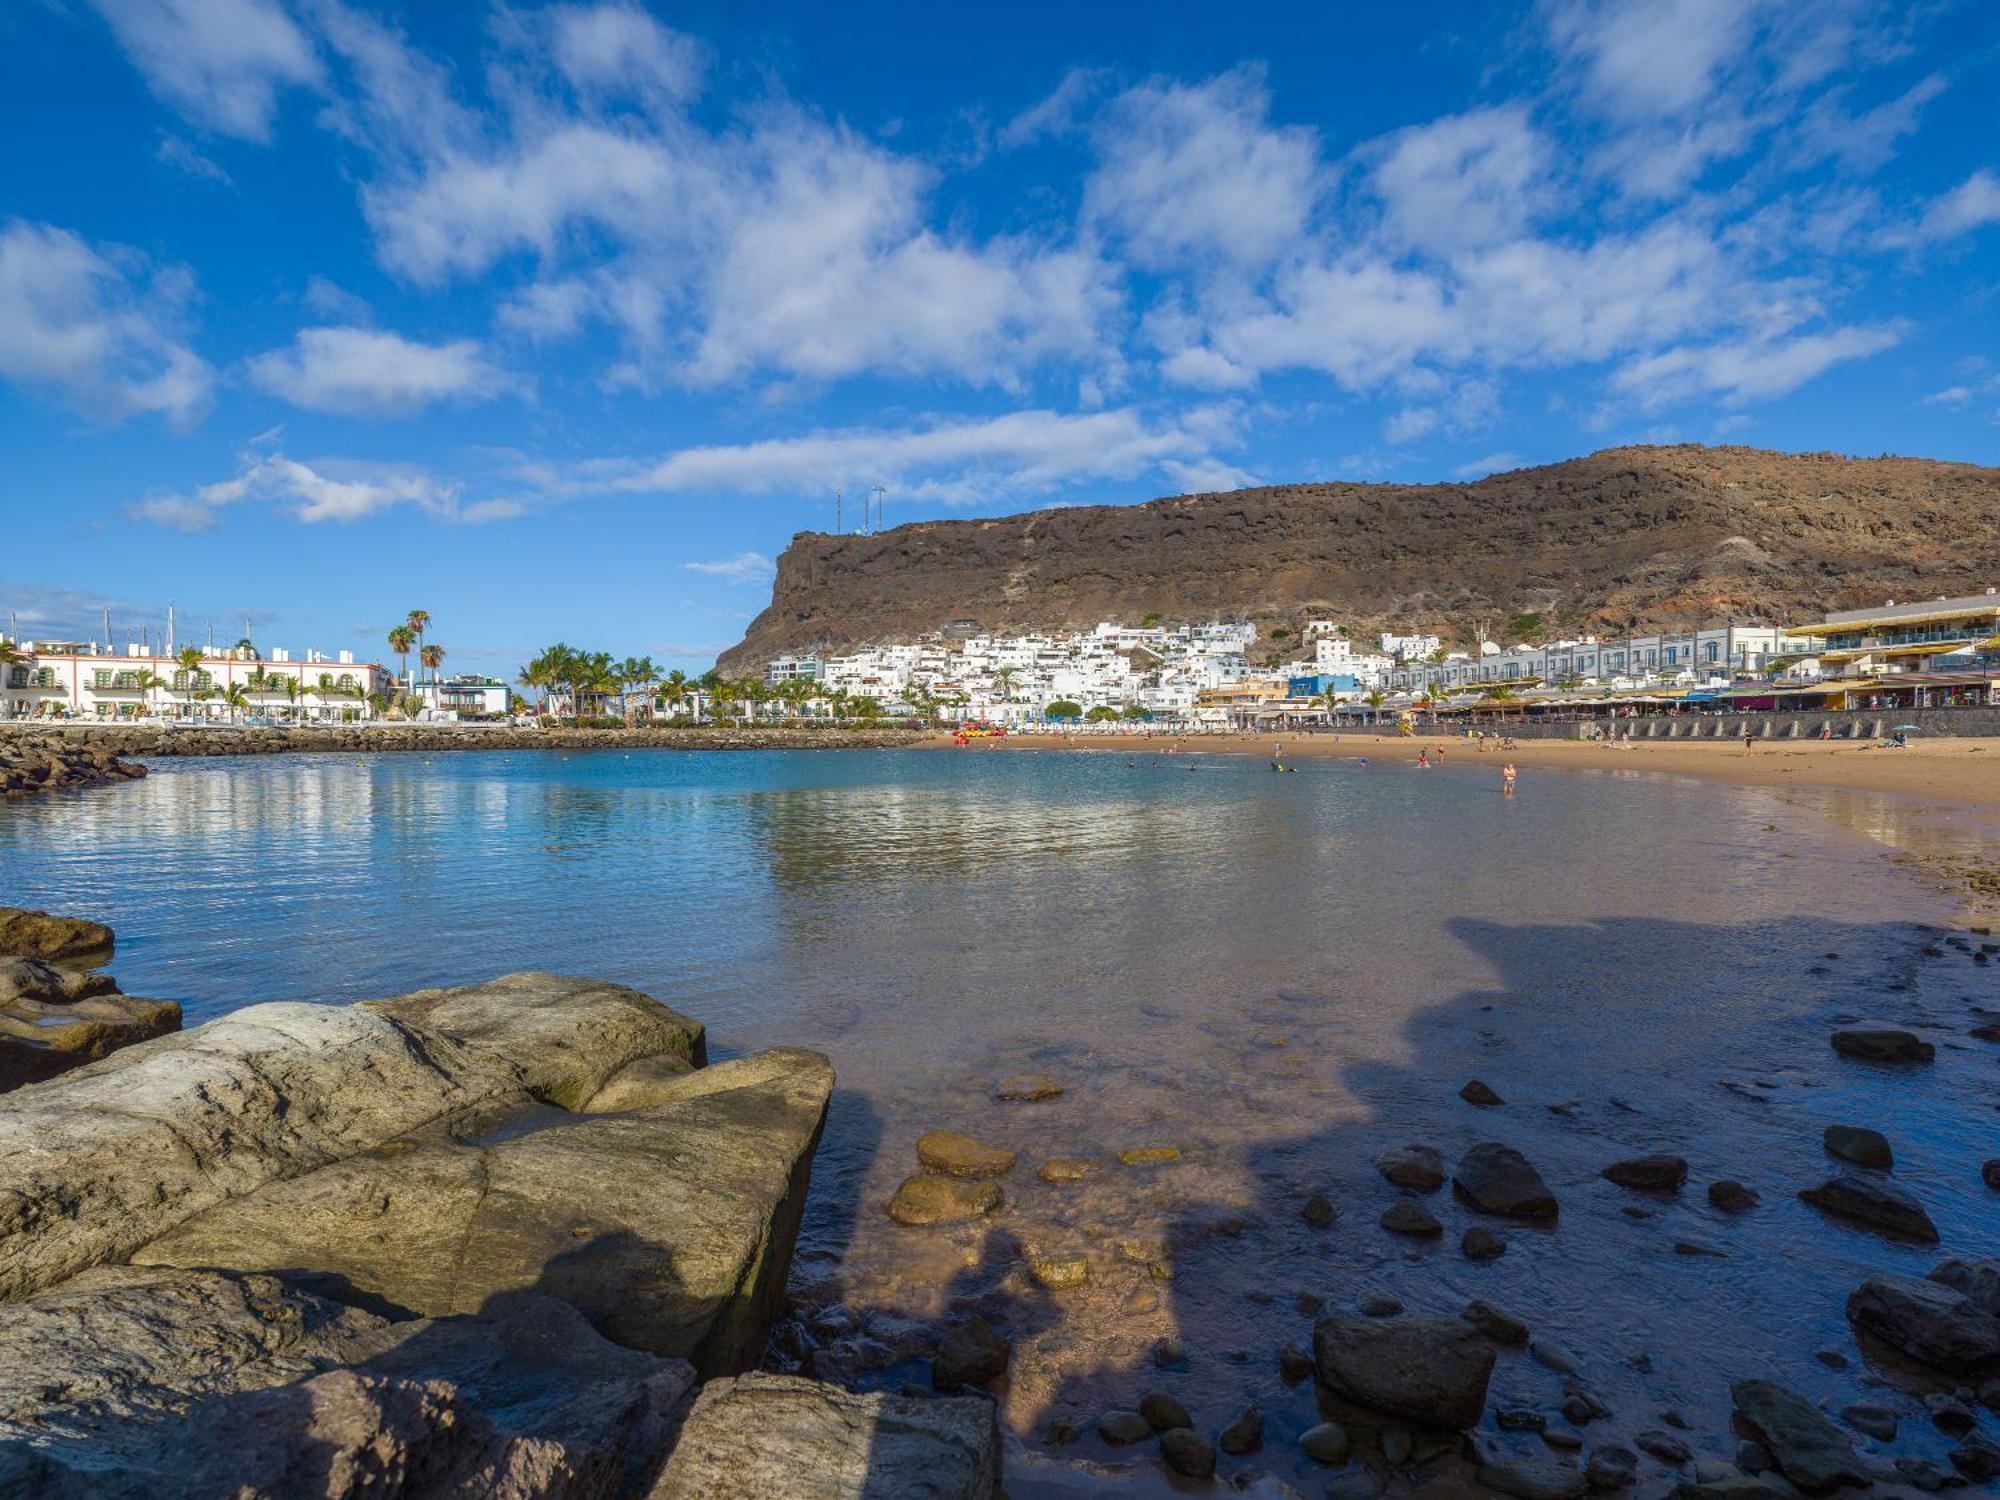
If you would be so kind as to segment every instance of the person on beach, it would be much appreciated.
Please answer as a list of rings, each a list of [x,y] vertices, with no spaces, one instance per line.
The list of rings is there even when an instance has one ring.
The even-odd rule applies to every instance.
[[[1417,763],[1419,768],[1428,769],[1430,765],[1427,750],[1420,749],[1420,751]]]
[[[1515,765],[1510,761],[1503,767],[1502,784],[1503,795],[1511,796],[1515,793],[1517,773]]]
[[[1744,750],[1747,755],[1754,749],[1754,737],[1752,729],[1746,726],[1743,735]]]
[[[1445,762],[1445,747],[1441,745],[1438,750],[1436,758],[1436,764],[1441,767]]]

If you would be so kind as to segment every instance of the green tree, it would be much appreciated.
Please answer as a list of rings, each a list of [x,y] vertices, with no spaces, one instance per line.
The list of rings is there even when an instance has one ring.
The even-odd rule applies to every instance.
[[[1051,702],[1044,708],[1044,717],[1048,719],[1060,720],[1081,718],[1083,711],[1081,705],[1071,700],[1058,699]]]
[[[175,658],[180,670],[181,688],[186,695],[186,712],[191,718],[197,687],[202,655],[200,648],[191,645],[180,649]]]
[[[235,720],[252,706],[249,693],[243,684],[233,682],[226,685],[218,695],[220,701],[227,711],[231,721]]]
[[[405,628],[409,631],[416,641],[420,662],[426,633],[431,622],[431,617],[428,611],[421,609],[414,609],[408,612]]]
[[[399,657],[401,668],[401,680],[407,686],[409,682],[409,671],[408,658],[416,639],[415,632],[406,624],[393,627],[387,633],[387,642],[392,652]]]

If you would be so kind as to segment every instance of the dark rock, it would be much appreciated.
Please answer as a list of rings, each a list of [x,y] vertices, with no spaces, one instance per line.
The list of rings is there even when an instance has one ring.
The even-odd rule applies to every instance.
[[[1501,1346],[1511,1348],[1525,1347],[1530,1339],[1527,1325],[1484,1301],[1475,1299],[1461,1313],[1461,1318],[1484,1337]]]
[[[1587,1484],[1592,1491],[1600,1493],[1612,1492],[1628,1488],[1636,1481],[1637,1455],[1631,1450],[1617,1445],[1608,1445],[1592,1450],[1585,1471]]]
[[[1153,1435],[1153,1427],[1139,1412],[1127,1410],[1111,1410],[1102,1415],[1098,1422],[1098,1431],[1103,1440],[1115,1446],[1132,1445]]]
[[[1381,1226],[1393,1233],[1415,1238],[1436,1238],[1443,1234],[1443,1225],[1434,1214],[1413,1199],[1399,1199],[1383,1212],[1380,1218]]]
[[[1914,1455],[1902,1455],[1895,1460],[1895,1471],[1911,1486],[1921,1491],[1935,1493],[1958,1483],[1951,1472],[1930,1461]]]
[[[1854,1029],[1835,1032],[1831,1038],[1834,1049],[1843,1056],[1859,1060],[1899,1063],[1933,1061],[1935,1053],[1933,1045],[1904,1030],[1883,1028],[1879,1029]]]
[[[1823,1145],[1828,1154],[1838,1159],[1867,1168],[1889,1170],[1893,1165],[1893,1156],[1889,1143],[1881,1133],[1868,1128],[1837,1124],[1826,1127],[1823,1133]]]
[[[917,1155],[921,1166],[928,1172],[960,1177],[998,1177],[1010,1172],[1017,1160],[1016,1152],[993,1146],[961,1133],[940,1129],[927,1132],[917,1142]]]
[[[1003,1202],[1002,1191],[996,1183],[983,1179],[964,1179],[921,1174],[906,1179],[899,1187],[887,1206],[888,1217],[905,1226],[922,1227],[975,1220],[995,1212]]]
[[[1982,1165],[1981,1170],[1982,1180],[1987,1187],[2000,1192],[2000,1158],[1986,1160]]]
[[[1674,1241],[1673,1249],[1676,1254],[1687,1257],[1703,1257],[1720,1258],[1726,1256],[1726,1252],[1721,1249],[1702,1242],[1682,1239]]]
[[[1380,1443],[1385,1462],[1393,1468],[1401,1466],[1409,1462],[1414,1446],[1412,1435],[1405,1429],[1398,1427],[1390,1427],[1381,1432]]]
[[[1621,1186],[1637,1190],[1660,1192],[1676,1192],[1687,1176],[1688,1166],[1684,1159],[1670,1154],[1658,1154],[1616,1162],[1601,1173],[1605,1178]]]
[[[1925,1403],[1934,1427],[1949,1436],[1961,1437],[1973,1430],[1976,1420],[1970,1409],[1954,1396],[1940,1391],[1925,1395]]]
[[[0,905],[0,955],[15,955],[49,961],[109,956],[116,936],[109,926],[89,920],[53,915],[45,911]]]
[[[1391,1295],[1379,1292],[1366,1292],[1357,1299],[1356,1308],[1365,1316],[1376,1318],[1398,1316],[1403,1310],[1403,1302]]]
[[[1896,1414],[1888,1408],[1872,1403],[1857,1403],[1841,1408],[1841,1419],[1868,1437],[1884,1442],[1893,1441],[1897,1434],[1899,1423]]]
[[[1384,1492],[1384,1481],[1372,1468],[1364,1464],[1356,1464],[1331,1477],[1326,1485],[1325,1500],[1377,1500]]]
[[[1181,1341],[1176,1337],[1169,1335],[1156,1339],[1151,1350],[1151,1358],[1155,1368],[1170,1369],[1182,1367],[1186,1364],[1186,1354]]]
[[[1692,1458],[1692,1451],[1685,1442],[1668,1432],[1658,1429],[1646,1429],[1639,1432],[1633,1440],[1635,1447],[1664,1464],[1675,1467],[1685,1464]]]
[[[1974,1434],[1967,1437],[1947,1455],[1952,1465],[1969,1482],[1983,1485],[2000,1478],[2000,1445],[1983,1434]]]
[[[1910,1192],[1890,1180],[1854,1173],[1843,1173],[1814,1188],[1801,1191],[1800,1199],[1828,1214],[1890,1236],[1930,1244],[1938,1243],[1938,1233],[1929,1215]]]
[[[1336,1221],[1336,1212],[1330,1200],[1323,1194],[1315,1193],[1308,1198],[1301,1211],[1302,1218],[1308,1226],[1318,1229],[1331,1228]]]
[[[1170,1393],[1156,1390],[1144,1394],[1139,1405],[1139,1411],[1154,1432],[1160,1433],[1179,1428],[1192,1428],[1193,1424],[1191,1416],[1183,1404]]]
[[[809,1475],[811,1492],[821,1494],[933,1497],[937,1500],[995,1500],[999,1493],[1001,1455],[995,1404],[977,1397],[920,1400],[839,1390],[792,1377],[753,1374],[709,1382],[702,1390],[655,1485],[644,1492],[648,1500],[726,1500],[730,1497],[798,1494]]]
[[[1869,1279],[1848,1298],[1845,1309],[1850,1322],[1858,1329],[1917,1362],[1953,1375],[1970,1375],[2000,1364],[2000,1322],[1960,1291],[1938,1281],[1885,1272]]]
[[[1498,1106],[1504,1103],[1503,1099],[1489,1086],[1480,1080],[1474,1079],[1467,1082],[1460,1091],[1460,1096],[1464,1101],[1477,1106],[1486,1107]]]
[[[1264,1430],[1264,1420],[1260,1411],[1254,1404],[1245,1408],[1219,1435],[1218,1444],[1223,1452],[1238,1456],[1254,1452],[1262,1446]]]
[[[1482,1211],[1535,1220],[1554,1219],[1558,1214],[1556,1199],[1536,1170],[1518,1150],[1500,1143],[1477,1143],[1464,1154],[1453,1174],[1454,1187],[1464,1198]]]
[[[1377,1158],[1376,1166],[1381,1175],[1396,1186],[1420,1193],[1432,1192],[1443,1185],[1445,1177],[1441,1154],[1434,1148],[1415,1144],[1386,1152]]]
[[[1300,1446],[1307,1456],[1317,1462],[1332,1465],[1346,1462],[1350,1449],[1350,1438],[1345,1428],[1336,1422],[1323,1422],[1303,1432],[1300,1439]]]
[[[1569,1463],[1551,1459],[1509,1459],[1482,1463],[1476,1472],[1479,1481],[1493,1491],[1522,1500],[1576,1500],[1588,1491],[1588,1483],[1584,1471]]]
[[[1492,1347],[1461,1320],[1410,1318],[1380,1321],[1329,1314],[1315,1324],[1315,1354],[1319,1377],[1330,1389],[1366,1407],[1428,1426],[1462,1430],[1476,1426],[1483,1411],[1486,1388],[1496,1358]]]
[[[2000,1260],[1988,1259],[1973,1261],[1952,1258],[1942,1262],[1928,1273],[1927,1279],[1962,1293],[1977,1307],[1994,1317],[2000,1317]]]
[[[1286,1343],[1279,1351],[1279,1369],[1282,1381],[1288,1385],[1295,1385],[1310,1377],[1314,1373],[1310,1357],[1290,1343]]]
[[[1548,1423],[1542,1413],[1531,1408],[1503,1408],[1495,1412],[1495,1424],[1500,1430],[1542,1432]]]
[[[1206,1479],[1213,1477],[1216,1465],[1216,1447],[1205,1437],[1187,1428],[1175,1428],[1160,1434],[1161,1457],[1169,1469],[1187,1478]]]
[[[1467,1229],[1461,1237],[1461,1252],[1466,1258],[1481,1262],[1497,1259],[1506,1252],[1507,1244],[1505,1238],[1484,1226],[1476,1225]]]
[[[1005,1374],[1011,1355],[1011,1344],[983,1318],[975,1316],[947,1331],[939,1343],[933,1358],[932,1383],[937,1390],[951,1391],[966,1387],[981,1387]]]
[[[1580,1368],[1580,1363],[1575,1355],[1562,1346],[1546,1340],[1537,1340],[1530,1345],[1531,1356],[1540,1364],[1563,1375],[1574,1376]]]
[[[1855,1454],[1851,1441],[1808,1400],[1769,1380],[1752,1379],[1734,1382],[1730,1388],[1737,1418],[1764,1445],[1783,1476],[1807,1495],[1826,1495],[1843,1486],[1865,1487],[1872,1480],[1868,1465]]]
[[[1708,1190],[1709,1202],[1718,1210],[1728,1213],[1740,1213],[1756,1207],[1760,1201],[1756,1193],[1739,1182],[1726,1179],[1711,1184]]]

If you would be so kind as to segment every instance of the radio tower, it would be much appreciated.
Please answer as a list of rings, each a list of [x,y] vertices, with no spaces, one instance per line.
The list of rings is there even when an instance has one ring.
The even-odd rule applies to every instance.
[[[875,503],[875,516],[876,530],[881,527],[883,519],[883,498],[886,492],[884,486],[879,483],[872,489]]]
[[[844,530],[843,519],[843,490],[837,486],[836,491],[836,534],[843,534]]]

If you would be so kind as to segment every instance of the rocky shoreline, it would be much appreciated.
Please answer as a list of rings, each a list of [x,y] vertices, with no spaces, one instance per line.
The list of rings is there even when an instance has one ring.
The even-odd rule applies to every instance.
[[[124,995],[114,979],[97,967],[110,958],[115,940],[112,929],[100,923],[14,907],[0,907],[0,1094],[56,1076],[102,1058],[119,1049],[181,1028],[179,1003]]]
[[[146,775],[145,766],[120,757],[136,752],[131,749],[47,734],[0,733],[0,798],[21,799],[38,792],[114,784]]]
[[[32,765],[62,763],[65,773],[49,785],[82,784],[91,765],[107,772],[94,780],[143,775],[144,768],[119,759],[341,752],[444,752],[478,750],[592,750],[669,749],[686,750],[863,749],[899,748],[920,743],[927,737],[919,729],[716,725],[676,728],[534,728],[385,724],[345,726],[175,728],[80,724],[71,726],[0,725],[0,777],[15,758]]]

